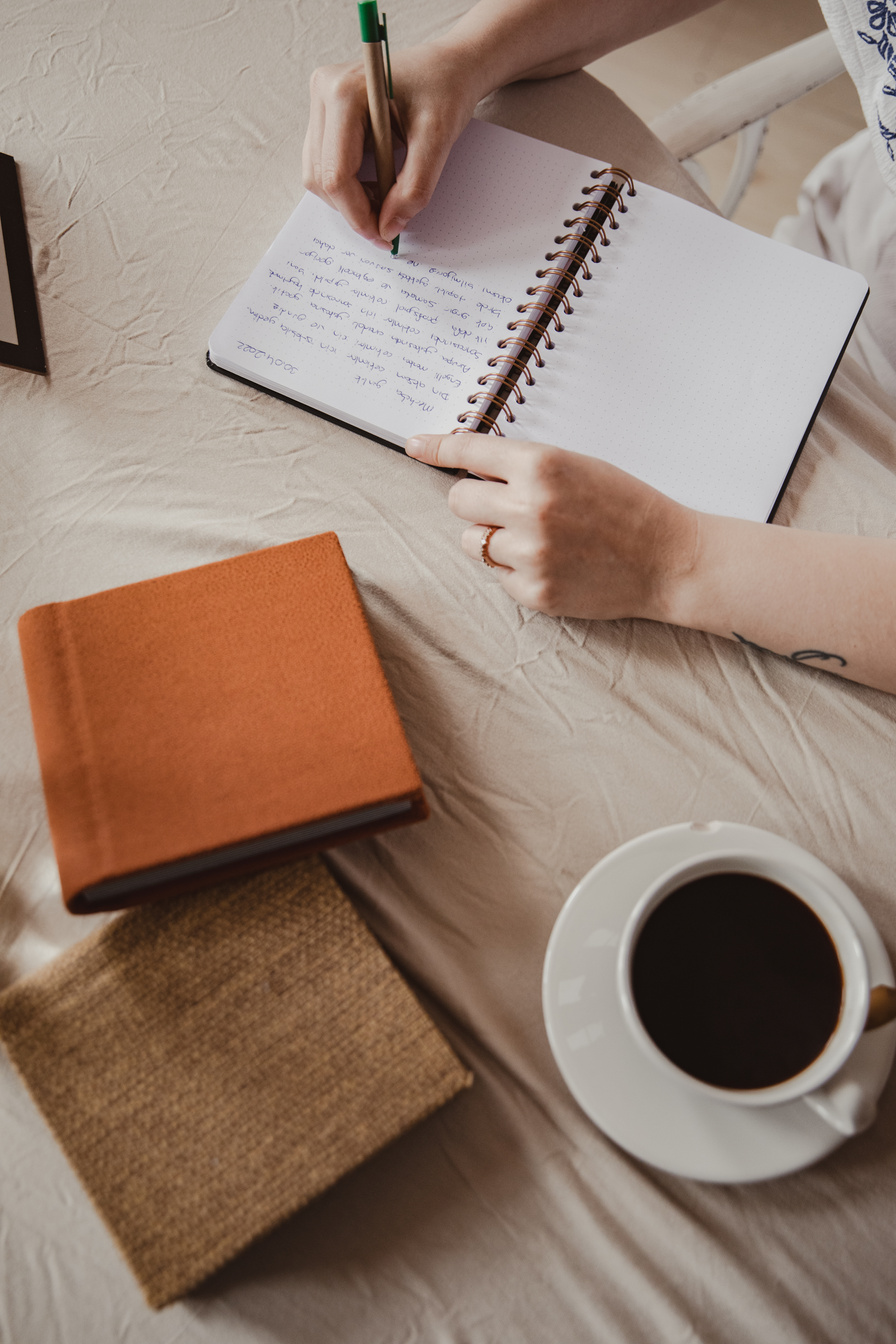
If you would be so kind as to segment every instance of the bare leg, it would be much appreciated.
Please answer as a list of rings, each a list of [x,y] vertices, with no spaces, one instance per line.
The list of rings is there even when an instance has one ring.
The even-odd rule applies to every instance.
[[[715,208],[696,183],[635,113],[609,89],[583,70],[550,79],[521,81],[498,90],[480,102],[475,112],[478,118],[569,149],[606,160],[631,173],[634,177],[709,209]]]

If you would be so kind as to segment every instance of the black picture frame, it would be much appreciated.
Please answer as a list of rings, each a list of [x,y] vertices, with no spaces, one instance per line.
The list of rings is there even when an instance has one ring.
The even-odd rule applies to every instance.
[[[22,201],[15,161],[10,155],[0,153],[0,221],[6,264],[18,339],[17,344],[0,340],[0,363],[46,375],[47,369]]]

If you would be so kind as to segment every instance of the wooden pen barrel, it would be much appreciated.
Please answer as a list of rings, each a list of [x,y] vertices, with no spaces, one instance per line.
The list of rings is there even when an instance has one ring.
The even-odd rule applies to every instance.
[[[364,42],[363,47],[367,88],[375,155],[377,178],[381,206],[395,180],[395,173],[392,143],[390,113],[382,54],[381,44]]]

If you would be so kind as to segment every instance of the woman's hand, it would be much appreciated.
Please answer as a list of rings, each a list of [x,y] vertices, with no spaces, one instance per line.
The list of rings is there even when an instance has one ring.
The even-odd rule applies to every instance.
[[[676,589],[686,581],[696,562],[700,516],[605,461],[544,445],[476,434],[415,437],[407,445],[408,455],[433,465],[463,468],[485,479],[464,478],[450,488],[449,507],[470,524],[460,541],[470,558],[482,560],[482,541],[488,527],[498,526],[488,542],[488,554],[506,591],[520,604],[549,614],[601,619],[638,616],[661,620],[672,619]]]
[[[364,151],[369,118],[364,68],[361,62],[317,68],[311,78],[311,115],[303,149],[303,185],[341,213],[356,232],[385,249],[429,201],[450,150],[486,90],[473,73],[477,66],[457,43],[435,41],[397,53],[392,61],[395,96],[392,107],[396,129],[407,150],[405,161],[378,217],[357,176]]]
[[[896,694],[896,540],[814,532],[695,512],[606,462],[544,445],[475,434],[417,436],[407,443],[408,455],[437,466],[464,468],[488,480],[462,479],[452,486],[448,499],[452,511],[472,524],[462,535],[462,547],[474,560],[482,560],[483,537],[493,528],[487,552],[506,591],[521,604],[550,614],[599,619],[641,617],[706,631],[750,646],[761,658],[766,651]]]
[[[677,21],[707,6],[713,0],[651,0],[635,6],[628,0],[479,0],[442,38],[395,53],[392,59],[394,97],[392,108],[397,130],[407,149],[407,158],[377,217],[358,178],[369,120],[362,62],[318,68],[311,77],[311,116],[303,151],[304,186],[339,211],[359,234],[384,248],[429,201],[451,147],[468,122],[478,101],[494,90],[521,79],[546,78],[576,70],[617,47]]]

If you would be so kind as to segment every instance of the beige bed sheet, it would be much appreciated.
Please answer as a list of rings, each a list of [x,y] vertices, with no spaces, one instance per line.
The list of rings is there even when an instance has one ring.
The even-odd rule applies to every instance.
[[[896,1090],[888,1085],[876,1125],[811,1171],[756,1186],[711,1187],[661,1174],[628,1157],[591,1125],[567,1093],[550,1056],[540,1011],[541,965],[552,922],[577,879],[619,843],[657,826],[693,819],[731,819],[773,829],[814,851],[854,888],[896,951],[893,857],[895,699],[724,641],[651,623],[556,620],[521,610],[458,546],[460,526],[444,505],[450,479],[340,428],[214,374],[203,365],[207,335],[297,199],[309,69],[355,50],[355,9],[312,0],[29,3],[7,0],[0,56],[7,150],[20,162],[51,376],[0,369],[0,979],[9,984],[94,927],[61,911],[14,628],[24,608],[334,528],[355,575],[433,807],[428,824],[337,852],[332,863],[478,1078],[474,1088],[247,1252],[191,1299],[153,1316],[5,1058],[0,1061],[0,1339],[5,1344],[336,1344],[579,1344],[887,1343],[895,1339]],[[794,476],[778,520],[795,525],[886,536],[896,517],[896,408],[846,361]],[[667,188],[699,195],[646,131],[584,75],[514,90],[489,115],[609,157]],[[440,30],[464,5],[402,2],[389,9],[390,29],[408,43]]]

